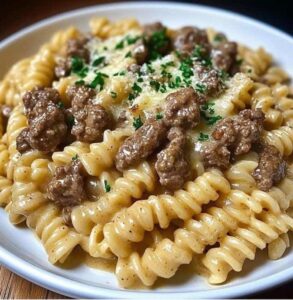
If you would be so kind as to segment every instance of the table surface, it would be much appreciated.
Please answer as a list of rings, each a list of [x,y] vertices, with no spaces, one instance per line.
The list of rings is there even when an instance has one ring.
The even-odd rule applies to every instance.
[[[35,22],[55,14],[74,9],[91,5],[113,1],[81,0],[41,0],[18,0],[17,2],[11,1],[1,1],[0,36],[1,40],[16,31]],[[254,1],[252,5],[249,1],[245,0],[237,1],[213,0],[202,0],[200,1],[188,1],[222,8],[248,15],[268,23],[292,34],[293,28],[293,20],[288,12],[293,1],[266,1],[264,7],[264,1]],[[65,299],[65,297],[47,290],[25,280],[1,266],[0,267],[0,298],[29,299],[27,298],[52,299]],[[270,290],[252,296],[252,298],[293,298],[292,282]]]

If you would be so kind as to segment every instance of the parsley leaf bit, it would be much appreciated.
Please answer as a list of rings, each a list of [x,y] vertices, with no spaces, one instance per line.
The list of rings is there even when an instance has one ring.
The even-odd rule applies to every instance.
[[[104,179],[104,188],[106,193],[110,192],[111,191],[111,187],[106,179],[105,181]]]
[[[72,161],[74,161],[78,160],[78,154],[76,154],[72,157]]]
[[[143,123],[140,116],[136,118],[134,118],[133,122],[133,126],[135,129],[136,130],[140,128],[143,124]]]
[[[209,135],[207,134],[203,134],[205,133],[200,132],[200,134],[198,138],[198,141],[207,141],[209,139]]]

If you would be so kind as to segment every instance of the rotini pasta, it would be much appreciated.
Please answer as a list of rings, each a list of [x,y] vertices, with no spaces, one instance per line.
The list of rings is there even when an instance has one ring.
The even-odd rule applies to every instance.
[[[126,288],[132,287],[137,280],[151,287],[159,277],[171,278],[182,264],[190,264],[193,257],[209,277],[209,283],[216,284],[224,282],[231,270],[241,272],[245,259],[254,259],[256,250],[267,247],[269,259],[277,259],[283,256],[289,247],[289,231],[293,229],[293,172],[292,166],[293,138],[293,100],[286,71],[273,64],[272,56],[263,48],[254,50],[230,41],[224,34],[212,29],[202,30],[192,27],[177,29],[168,28],[159,22],[143,26],[135,19],[113,21],[103,17],[94,17],[89,23],[91,35],[84,34],[74,27],[59,31],[32,56],[15,63],[0,82],[0,205],[5,209],[14,225],[24,223],[35,232],[43,245],[52,264],[64,263],[77,245],[89,256],[117,266],[115,272],[120,285]]]

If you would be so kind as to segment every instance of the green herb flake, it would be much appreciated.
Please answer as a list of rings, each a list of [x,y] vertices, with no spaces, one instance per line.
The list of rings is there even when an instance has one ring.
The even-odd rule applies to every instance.
[[[120,42],[116,44],[115,48],[116,50],[119,49],[123,49],[124,47],[124,40],[121,40]]]
[[[81,58],[77,56],[73,56],[71,59],[71,69],[73,73],[76,73],[80,71],[80,69],[81,71],[84,65],[84,61]]]
[[[198,138],[198,141],[205,141],[209,140],[209,135],[207,134],[203,134],[205,133],[200,132],[200,134]]]
[[[105,62],[105,57],[103,56],[100,57],[95,59],[92,64],[94,67],[98,66]]]
[[[158,113],[156,115],[156,120],[159,120],[163,118],[163,116],[162,112]]]
[[[209,102],[207,102],[202,105],[201,104],[201,109],[205,111],[212,109],[212,108],[215,104],[215,102],[207,101]]]
[[[127,44],[130,45],[131,45],[137,42],[141,37],[142,36],[137,36],[133,37],[127,36],[126,39]]]
[[[125,54],[125,58],[129,58],[133,56],[132,55],[131,51],[128,51],[126,55]]]
[[[72,161],[74,161],[78,160],[78,154],[76,154],[72,157]]]
[[[159,82],[155,80],[151,80],[150,82],[150,86],[157,91],[159,91],[160,87],[160,83]]]
[[[223,118],[219,115],[215,116],[207,117],[209,118],[205,121],[207,121],[207,125],[213,125],[217,122]]]
[[[213,41],[216,42],[221,42],[225,39],[224,38],[222,34],[216,34],[214,37]]]
[[[226,71],[222,70],[218,71],[218,73],[222,81],[224,81],[228,80],[230,76],[229,75]]]
[[[163,82],[163,84],[161,84],[160,91],[161,93],[165,93],[167,90],[166,86]]]
[[[113,91],[110,92],[112,98],[117,98],[117,93]]]
[[[200,93],[203,94],[205,93],[206,89],[206,85],[198,83],[196,83],[195,90]]]
[[[105,181],[104,179],[104,189],[106,193],[110,192],[111,191],[111,187],[106,179]]]
[[[185,78],[190,78],[194,74],[191,65],[192,67],[192,62],[190,58],[187,58],[183,60],[180,65],[179,70],[182,72],[182,76]]]
[[[77,80],[79,81],[75,81],[75,85],[84,85],[85,83],[85,81],[83,80]]]
[[[107,51],[108,49],[107,45],[106,47],[105,45],[103,48],[104,51]]]
[[[136,130],[140,128],[143,124],[143,123],[140,116],[136,118],[134,118],[133,122],[133,126],[135,129]]]
[[[147,64],[147,72],[149,73],[153,73],[156,71],[152,68],[151,64]]]
[[[137,82],[141,82],[139,83],[143,82],[143,78],[141,77],[140,76],[137,80]]]
[[[110,77],[108,75],[100,72],[98,72],[97,71],[96,76],[92,82],[90,83],[89,87],[93,88],[97,88],[95,87],[99,86],[99,89],[102,90],[104,86],[105,80],[104,82],[104,78]]]
[[[64,107],[65,107],[63,102],[59,101],[57,104],[57,107],[60,109],[64,109]]]
[[[166,28],[163,29],[159,31],[157,31],[152,34],[150,38],[147,42],[147,46],[148,46],[150,60],[155,60],[161,57],[161,49],[163,49],[167,47],[170,42],[170,40],[166,33]]]
[[[203,47],[200,45],[196,45],[192,53],[192,56],[198,58],[202,58],[203,54]]]
[[[123,76],[127,73],[124,71],[119,71],[121,72],[114,73],[113,76]]]
[[[238,59],[237,58],[236,63],[238,66],[242,65],[243,61],[243,59]]]

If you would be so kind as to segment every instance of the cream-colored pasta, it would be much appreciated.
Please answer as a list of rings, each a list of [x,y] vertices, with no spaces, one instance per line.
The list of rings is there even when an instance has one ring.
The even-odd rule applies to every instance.
[[[89,175],[94,176],[99,176],[103,170],[112,167],[114,160],[116,154],[120,146],[123,141],[127,136],[131,135],[132,131],[128,128],[123,129],[117,129],[113,131],[107,130],[104,133],[103,142],[99,143],[93,143],[90,145],[90,149],[89,153],[81,153],[79,157],[85,169]]]
[[[271,88],[263,84],[259,83],[254,83],[254,86],[252,92],[251,107],[254,109],[261,109],[262,111],[265,115],[265,125],[269,127],[271,129],[280,127],[283,121],[283,116],[282,112],[276,109],[275,107],[277,103],[277,99],[273,96],[273,92]]]
[[[273,67],[269,67],[265,74],[262,77],[262,81],[271,86],[272,85],[274,85],[278,83],[282,83],[287,81],[288,79],[288,75],[282,68],[275,66],[271,66]]]
[[[275,212],[279,212],[279,208],[271,198],[266,194],[266,198],[263,192],[257,191],[253,194],[253,198],[242,192],[232,190],[228,195],[224,197],[225,200],[220,202],[218,206],[208,209],[207,213],[202,213],[193,219],[187,221],[183,228],[177,229],[174,233],[174,242],[169,239],[165,239],[154,248],[147,248],[141,258],[135,251],[127,258],[119,258],[116,269],[116,274],[121,285],[125,287],[130,287],[136,280],[140,280],[146,285],[152,285],[157,277],[169,278],[173,276],[178,269],[180,265],[190,263],[193,253],[202,254],[206,246],[215,244],[219,238],[223,237],[230,231],[234,231],[239,223],[249,223],[253,209],[257,212],[261,211],[263,207]]]
[[[120,35],[126,33],[130,30],[134,29],[138,29],[141,27],[137,20],[132,18],[128,19],[124,19],[116,22],[112,22],[108,19],[104,17],[95,17],[90,20],[89,26],[90,25],[91,32],[92,34],[101,38],[108,38],[113,36]]]
[[[152,193],[151,192],[155,190],[157,178],[152,165],[147,162],[143,162],[136,168],[130,169],[124,172],[122,177],[117,179],[114,184],[109,193],[102,197],[95,203],[92,202],[86,203],[74,209],[71,216],[73,225],[77,231],[86,235],[90,234],[91,231],[95,224],[104,224],[110,221],[114,214],[118,212],[121,208],[129,206],[132,198],[139,199],[145,191]]]
[[[201,212],[202,206],[208,202],[217,200],[220,195],[227,194],[230,190],[230,185],[220,172],[213,170],[203,174],[194,181],[187,182],[182,190],[176,191],[173,196],[169,195],[151,196],[146,200],[141,200],[136,202],[128,208],[119,212],[115,217],[113,221],[105,225],[103,230],[105,239],[113,253],[119,257],[127,257],[132,251],[130,242],[138,242],[143,240],[145,231],[152,231],[155,224],[159,224],[160,228],[167,228],[172,220],[177,218],[187,220],[193,216]],[[105,244],[102,240],[101,244]]]
[[[62,78],[58,81],[54,81],[52,85],[53,87],[53,88],[57,89],[60,95],[60,97],[65,106],[68,107],[70,106],[70,101],[66,94],[66,92],[69,86],[72,86],[77,79],[73,76],[68,76],[70,77],[66,77]]]
[[[287,248],[290,247],[290,242],[289,238],[288,233],[282,233],[277,239],[272,242],[268,244],[268,257],[271,259],[275,260],[281,258],[284,254]]]
[[[293,219],[284,213],[280,214],[276,214],[269,212],[262,212],[259,216],[252,217],[247,227],[240,227],[232,234],[224,237],[220,242],[220,247],[214,248],[209,250],[203,259],[203,263],[207,268],[210,271],[209,282],[215,284],[221,283],[225,281],[230,271],[233,270],[237,272],[241,272],[245,259],[255,260],[256,249],[264,249],[268,243],[270,243],[277,239],[281,235],[293,229]]]

